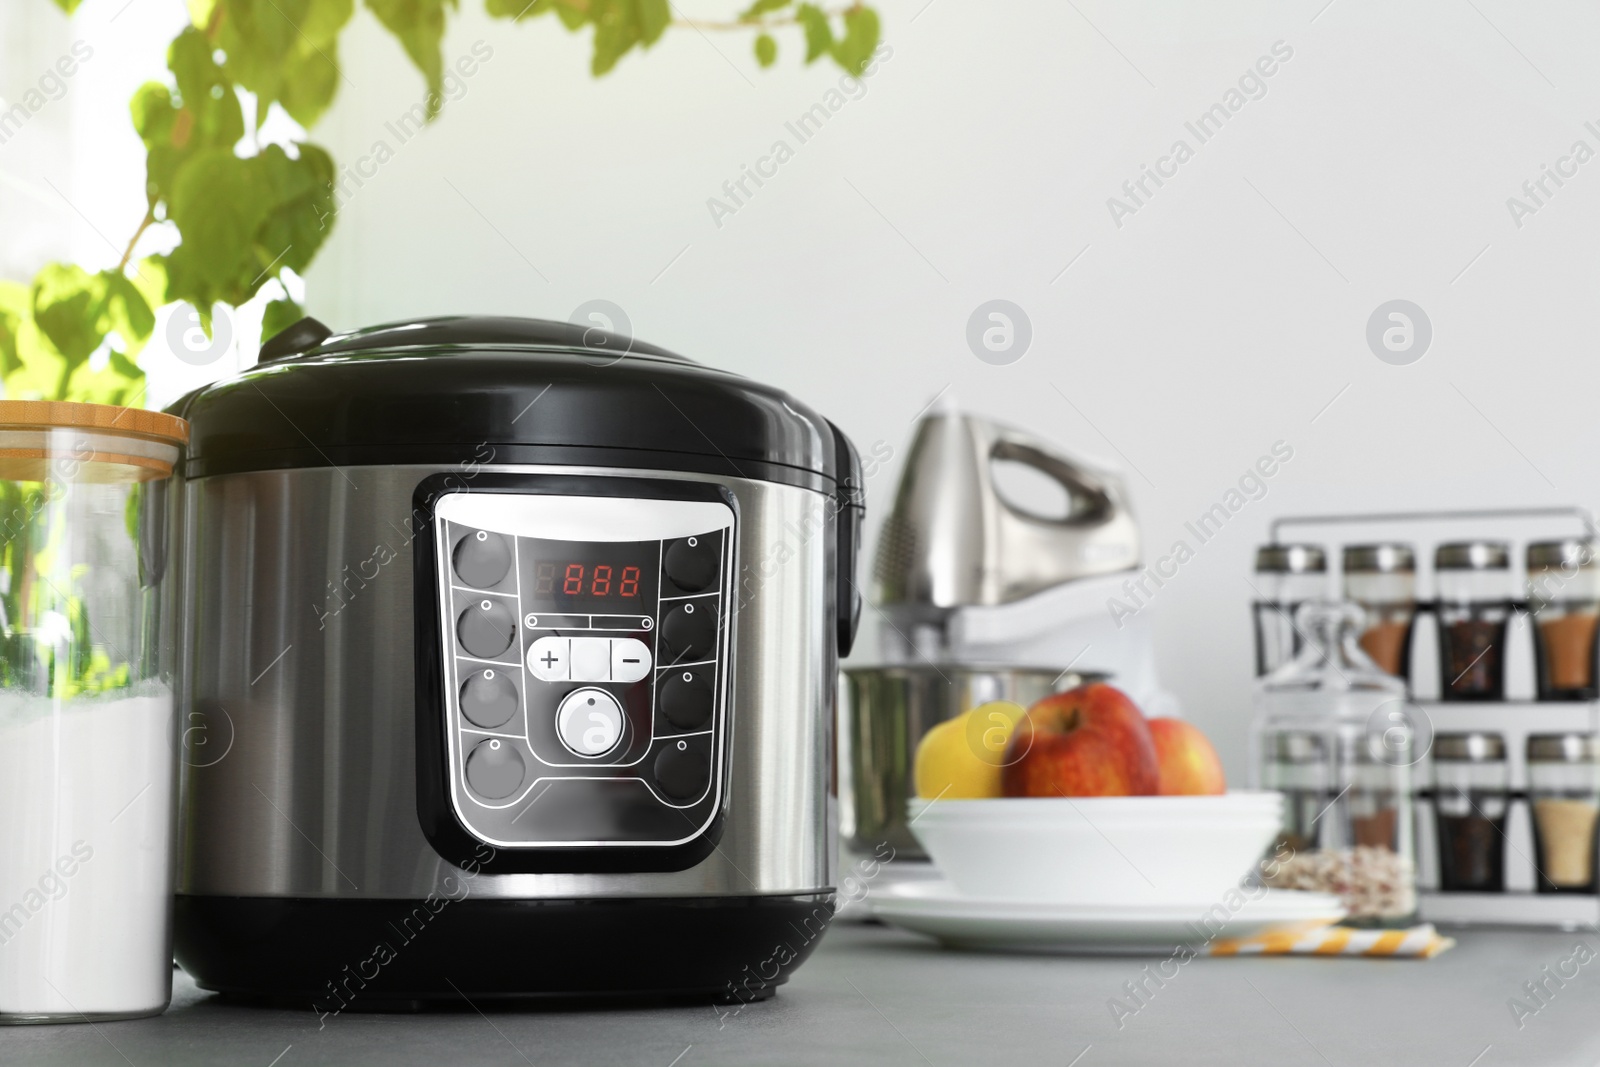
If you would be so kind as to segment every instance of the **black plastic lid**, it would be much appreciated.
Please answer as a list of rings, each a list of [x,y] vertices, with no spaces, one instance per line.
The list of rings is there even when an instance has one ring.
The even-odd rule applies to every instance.
[[[777,389],[704,366],[650,345],[577,324],[504,317],[450,317],[387,325],[336,335],[314,320],[302,320],[269,341],[255,367],[187,395],[170,408],[193,426],[184,468],[187,477],[272,469],[383,464],[554,463],[689,471],[785,482],[834,492],[854,453],[839,446],[834,427],[813,410]]]

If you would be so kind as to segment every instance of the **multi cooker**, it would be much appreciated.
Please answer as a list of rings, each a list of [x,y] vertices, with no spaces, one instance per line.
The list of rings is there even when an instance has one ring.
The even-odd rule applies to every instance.
[[[337,334],[307,319],[271,340],[252,369],[183,397],[172,409],[192,424],[179,493],[182,621],[179,696],[186,732],[175,956],[205,989],[306,1002],[326,1012],[528,996],[680,995],[745,1000],[768,996],[813,949],[832,913],[831,737],[838,666],[859,621],[855,574],[862,513],[860,461],[840,430],[786,393],[643,344],[573,324],[456,316]]]

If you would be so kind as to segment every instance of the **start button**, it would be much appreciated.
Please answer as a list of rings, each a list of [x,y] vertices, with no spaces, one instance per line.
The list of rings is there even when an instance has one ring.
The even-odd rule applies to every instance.
[[[591,758],[603,755],[616,747],[621,738],[623,722],[623,710],[614,696],[605,690],[596,688],[585,688],[574,691],[561,701],[556,714],[557,733],[563,744],[575,754]]]

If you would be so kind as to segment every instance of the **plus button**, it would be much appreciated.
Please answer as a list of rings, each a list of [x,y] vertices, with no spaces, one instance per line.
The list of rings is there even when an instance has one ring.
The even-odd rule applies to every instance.
[[[571,641],[566,637],[544,636],[535,640],[527,652],[526,661],[529,670],[535,677],[545,681],[563,681],[569,679],[569,662],[571,654]]]

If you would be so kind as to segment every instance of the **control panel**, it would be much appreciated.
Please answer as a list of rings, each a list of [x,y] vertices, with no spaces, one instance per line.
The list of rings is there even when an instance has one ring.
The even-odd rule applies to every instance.
[[[726,740],[734,510],[722,501],[462,491],[441,496],[433,512],[450,797],[458,820],[478,839],[505,848],[678,846],[705,831],[719,810]]]

